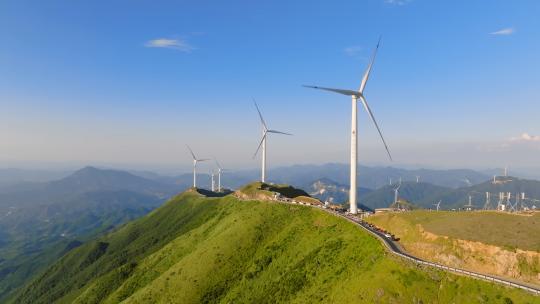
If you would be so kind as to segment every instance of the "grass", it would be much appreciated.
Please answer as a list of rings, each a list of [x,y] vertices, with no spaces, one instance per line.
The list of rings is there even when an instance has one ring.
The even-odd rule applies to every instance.
[[[386,253],[379,241],[351,223],[320,210],[304,206],[255,201],[240,201],[231,196],[220,198],[206,198],[187,193],[175,198],[142,219],[133,222],[104,237],[76,248],[65,256],[40,277],[21,292],[15,303],[155,303],[484,303],[539,303],[540,299],[521,291],[410,264]]]
[[[466,212],[460,212],[442,211],[438,212],[428,211],[417,211],[397,214],[378,215],[369,219],[382,225],[387,225],[398,218],[412,225],[420,224],[425,230],[438,235],[448,236],[454,238],[475,241],[511,249],[519,248],[523,250],[540,251],[540,212],[530,216],[518,215],[488,211]]]

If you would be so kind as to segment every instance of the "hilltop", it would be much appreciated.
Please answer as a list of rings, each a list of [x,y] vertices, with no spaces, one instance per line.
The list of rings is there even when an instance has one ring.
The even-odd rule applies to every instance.
[[[210,199],[192,190],[175,197],[146,216],[72,250],[21,291],[12,301],[18,303],[116,303],[123,301],[130,303],[176,302],[191,303],[364,303],[447,302],[488,303],[533,302],[538,299],[521,291],[414,265],[387,254],[380,242],[352,223],[313,207],[250,199],[240,200],[234,195]],[[251,184],[241,189],[244,195],[263,196],[273,192],[263,184]],[[278,189],[296,197],[303,197],[292,187],[279,185]]]

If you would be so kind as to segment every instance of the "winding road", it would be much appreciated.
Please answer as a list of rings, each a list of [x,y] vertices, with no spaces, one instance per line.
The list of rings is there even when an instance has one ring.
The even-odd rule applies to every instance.
[[[448,271],[482,280],[501,284],[512,287],[519,288],[532,293],[536,295],[540,295],[540,289],[529,285],[490,275],[484,274],[447,266],[441,264],[430,262],[406,253],[397,243],[390,238],[387,237],[382,233],[370,227],[367,223],[349,215],[332,211],[327,209],[323,209],[330,213],[343,218],[361,227],[380,240],[390,252],[398,256],[414,262],[418,264],[426,265],[446,271]]]

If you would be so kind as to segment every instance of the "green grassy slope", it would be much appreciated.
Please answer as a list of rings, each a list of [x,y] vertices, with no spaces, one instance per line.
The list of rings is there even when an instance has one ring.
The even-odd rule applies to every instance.
[[[240,201],[231,196],[220,198],[205,198],[193,193],[184,193],[148,215],[106,236],[72,250],[45,273],[21,292],[15,303],[117,303],[121,301],[128,303],[327,303],[471,303],[538,303],[540,299],[519,290],[511,289],[430,269],[423,269],[388,255],[377,240],[353,224],[319,210],[303,206],[254,201]]]

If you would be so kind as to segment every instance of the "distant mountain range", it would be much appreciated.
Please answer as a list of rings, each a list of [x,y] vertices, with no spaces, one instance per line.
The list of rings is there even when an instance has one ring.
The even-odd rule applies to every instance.
[[[181,191],[185,187],[143,178],[123,171],[98,169],[91,167],[87,167],[59,180],[44,182],[26,182],[5,187],[0,192],[0,301],[14,289],[24,283],[33,274],[40,271],[46,264],[65,252],[60,248],[71,248],[82,240],[109,230],[121,224],[144,215],[160,205],[168,198]]]
[[[363,188],[375,190],[389,184],[391,180],[396,183],[400,178],[404,181],[416,181],[417,177],[421,181],[445,187],[454,188],[477,184],[488,180],[492,176],[472,170],[465,169],[439,170],[424,169],[412,170],[390,167],[373,167],[359,166],[358,185]],[[274,168],[267,171],[267,178],[270,182],[291,184],[304,189],[308,191],[316,181],[328,179],[340,185],[349,186],[349,164],[330,163],[322,165],[298,165]],[[260,178],[260,170],[226,171],[222,177],[223,186],[234,189]],[[175,176],[162,176],[146,172],[136,172],[132,174],[164,183],[173,184],[187,188],[192,185],[192,173]],[[210,188],[210,176],[206,174],[198,174],[198,183],[205,188]]]
[[[443,193],[454,191],[453,189],[439,186],[423,182],[415,183],[417,182],[403,182],[399,190],[399,198],[407,201],[419,207],[426,208],[428,209],[433,207],[430,198]],[[394,190],[398,184],[394,184],[393,186],[388,185],[359,197],[359,202],[373,209],[378,208],[388,208],[394,201]]]
[[[486,192],[490,193],[491,208],[497,205],[499,192],[511,193],[511,202],[515,204],[516,194],[520,195],[525,192],[525,199],[523,202],[524,206],[529,207],[535,206],[540,209],[540,181],[523,179],[509,176],[510,177],[498,177],[495,183],[491,180],[469,187],[465,187],[457,189],[453,189],[433,195],[424,199],[420,199],[416,202],[422,206],[427,206],[431,203],[441,201],[441,206],[447,209],[457,208],[461,208],[468,203],[470,194],[472,204],[477,208],[483,208],[486,201]]]
[[[62,171],[40,170],[30,170],[14,168],[5,168],[0,170],[0,189],[4,187],[10,186],[16,184],[25,183],[40,182],[44,182],[61,179],[73,173],[74,172],[68,171]]]
[[[511,193],[511,201],[514,205],[517,194],[525,193],[526,198],[523,202],[524,206],[530,208],[533,206],[540,208],[540,181],[521,179],[514,177],[498,177],[495,184],[492,179],[469,187],[451,188],[439,186],[423,182],[403,182],[399,190],[399,198],[407,201],[413,204],[417,207],[428,209],[434,209],[437,202],[441,201],[440,209],[456,209],[463,208],[468,202],[470,194],[472,204],[477,208],[483,208],[486,201],[486,192],[490,193],[491,209],[497,205],[499,192]],[[386,185],[376,190],[364,189],[359,189],[359,207],[363,209],[372,210],[372,209],[389,207],[394,201],[394,190],[398,183],[391,185]],[[327,200],[332,197],[335,202],[343,203],[348,201],[348,187],[337,183],[329,179],[323,179],[313,183],[312,188],[317,190],[310,192],[311,195],[322,200]]]

